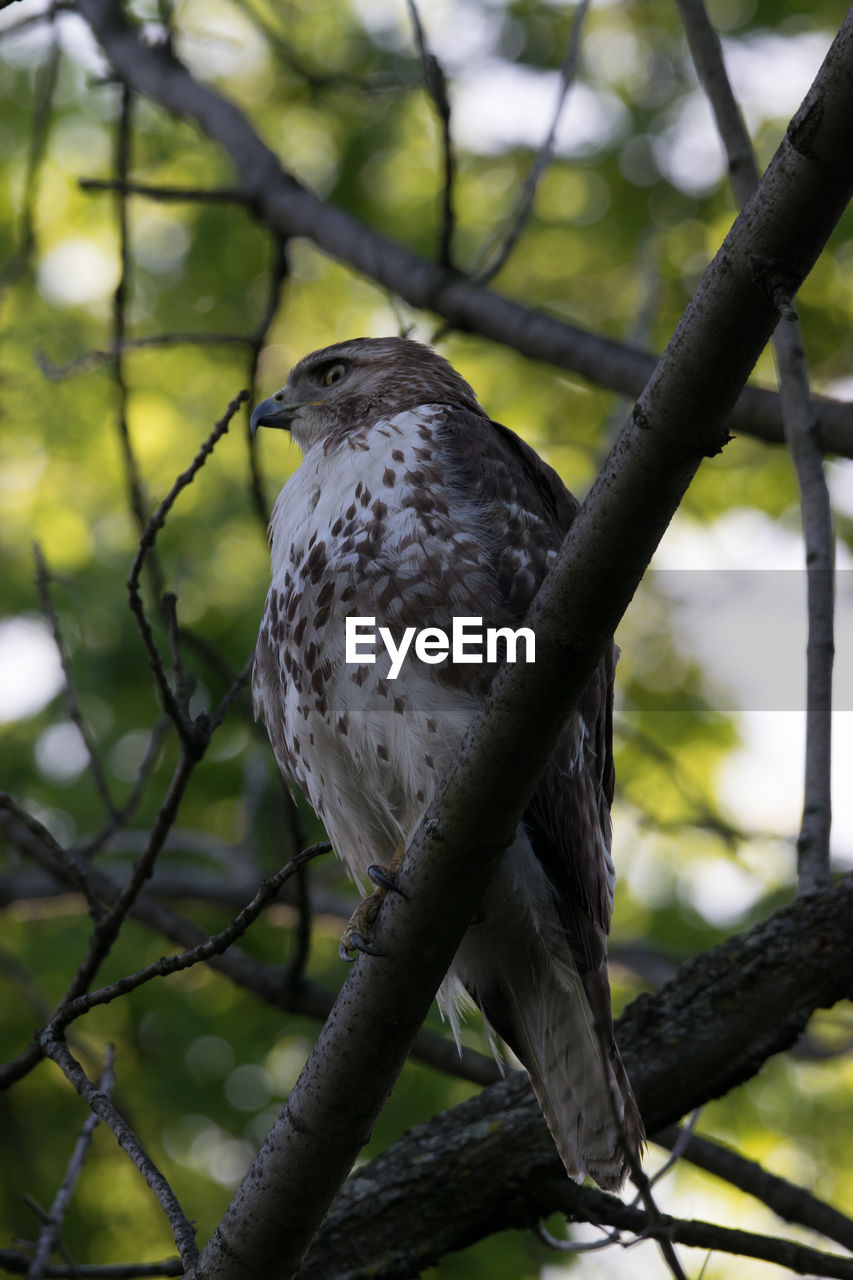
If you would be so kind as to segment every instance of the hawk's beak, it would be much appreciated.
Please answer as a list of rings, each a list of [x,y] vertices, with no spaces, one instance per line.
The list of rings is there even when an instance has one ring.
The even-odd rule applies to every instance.
[[[291,420],[301,408],[324,404],[325,400],[284,402],[281,392],[259,403],[252,413],[250,420],[250,430],[254,437],[259,427],[264,426],[281,429],[289,430]]]
[[[254,437],[259,427],[264,426],[282,429],[289,429],[291,419],[301,406],[300,402],[290,403],[284,402],[279,396],[272,396],[259,403],[252,412],[250,420],[250,430]]]

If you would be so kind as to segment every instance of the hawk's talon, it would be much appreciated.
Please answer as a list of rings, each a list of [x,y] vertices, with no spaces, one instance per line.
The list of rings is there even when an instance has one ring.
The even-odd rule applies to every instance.
[[[408,901],[409,895],[400,886],[394,874],[390,869],[374,863],[366,869],[368,877],[378,888],[396,893]]]
[[[339,957],[347,963],[352,963],[356,958],[355,952],[359,952],[376,957],[383,957],[388,954],[373,947],[357,932],[347,930],[341,940],[339,947]]]

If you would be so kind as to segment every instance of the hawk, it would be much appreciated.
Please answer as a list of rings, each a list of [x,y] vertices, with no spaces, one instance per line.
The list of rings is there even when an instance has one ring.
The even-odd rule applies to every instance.
[[[494,676],[496,663],[422,661],[410,650],[392,679],[390,656],[376,651],[373,661],[347,662],[346,619],[370,619],[399,640],[407,628],[451,630],[454,618],[482,618],[489,626],[519,628],[579,506],[553,470],[512,431],[488,418],[468,383],[431,348],[403,338],[357,338],[309,354],[295,366],[284,388],[255,407],[250,425],[289,429],[305,457],[276,500],[270,524],[272,578],[256,649],[252,693],[283,773],[302,789],[357,882],[372,878],[381,885],[352,920],[341,946],[370,950],[369,925],[380,896],[394,884],[393,869],[419,823]],[[643,1143],[643,1126],[613,1035],[605,946],[613,904],[610,809],[614,782],[611,735],[615,648],[611,646],[564,731],[512,842],[504,854],[438,994],[457,1038],[460,1012],[469,997],[526,1068],[561,1157],[572,1179],[590,1175],[604,1188],[617,1188]]]

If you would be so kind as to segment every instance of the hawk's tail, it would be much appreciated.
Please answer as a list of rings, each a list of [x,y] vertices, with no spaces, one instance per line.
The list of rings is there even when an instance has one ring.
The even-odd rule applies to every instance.
[[[645,1138],[642,1120],[623,1063],[613,1040],[608,987],[601,1035],[597,1031],[590,1001],[576,974],[568,982],[552,970],[526,992],[514,988],[511,1001],[515,1047],[530,1076],[531,1082],[556,1146],[570,1177],[579,1182],[588,1174],[604,1189],[615,1190],[622,1185],[632,1158],[638,1161]],[[595,1005],[601,1003],[591,991]]]

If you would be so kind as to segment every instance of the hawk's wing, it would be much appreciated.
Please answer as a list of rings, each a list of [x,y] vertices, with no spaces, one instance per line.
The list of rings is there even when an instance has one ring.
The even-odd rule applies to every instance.
[[[610,855],[610,806],[613,794],[612,713],[616,649],[611,644],[552,755],[524,818],[536,854],[551,882],[580,977],[599,974],[605,958],[605,940],[612,912],[613,870]],[[450,409],[437,433],[446,467],[448,484],[467,493],[477,508],[480,537],[491,547],[495,594],[488,620],[490,625],[520,625],[580,506],[554,470],[508,428],[472,413]],[[460,675],[471,668],[455,668]]]

